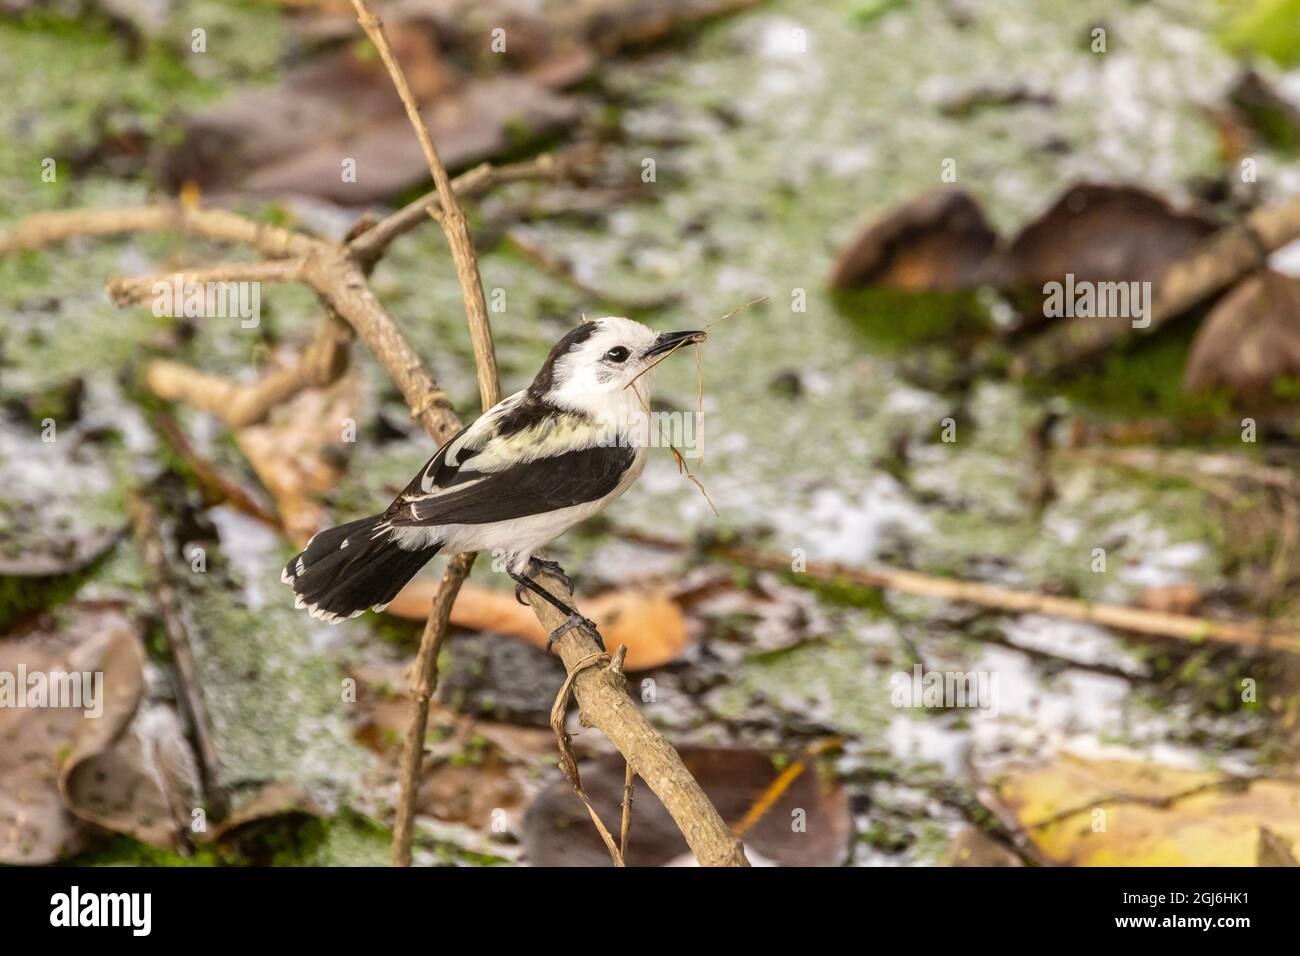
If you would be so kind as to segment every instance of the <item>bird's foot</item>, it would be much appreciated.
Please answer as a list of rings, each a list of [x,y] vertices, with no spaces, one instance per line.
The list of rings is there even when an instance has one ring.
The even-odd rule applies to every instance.
[[[548,654],[553,653],[552,648],[555,641],[574,628],[586,628],[590,630],[602,652],[606,650],[595,623],[574,611],[563,623],[548,634],[546,649]]]
[[[529,569],[534,575],[539,570],[546,571],[561,581],[571,596],[576,593],[574,583],[557,561],[532,557],[529,562]]]

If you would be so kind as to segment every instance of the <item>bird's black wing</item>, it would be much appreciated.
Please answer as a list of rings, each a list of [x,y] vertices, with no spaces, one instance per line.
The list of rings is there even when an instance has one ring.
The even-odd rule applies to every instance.
[[[422,499],[477,476],[477,472],[494,469],[474,467],[473,458],[502,436],[501,422],[521,413],[530,403],[526,392],[519,392],[507,397],[470,425],[464,427],[444,443],[415,476],[387,511],[386,516],[395,513],[411,502]]]
[[[447,462],[448,451],[462,447],[466,435],[474,425],[464,427],[444,443],[438,450],[425,464],[390,507],[389,512],[395,511],[411,500],[424,496],[433,489],[449,487],[465,479],[460,477],[460,463],[459,459],[453,464]]]
[[[597,500],[613,492],[635,460],[634,448],[614,445],[588,447],[515,464],[490,472],[474,472],[472,458],[456,471],[454,483],[449,488],[430,495],[395,502],[388,519],[396,528],[450,524],[481,524],[515,519]]]

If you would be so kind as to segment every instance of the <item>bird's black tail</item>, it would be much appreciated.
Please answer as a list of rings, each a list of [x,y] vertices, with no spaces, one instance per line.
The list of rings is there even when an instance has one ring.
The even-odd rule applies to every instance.
[[[288,562],[281,578],[294,589],[297,607],[307,609],[312,616],[333,623],[357,616],[367,609],[382,610],[423,565],[439,551],[440,542],[418,550],[405,550],[394,540],[381,515],[374,515],[322,531],[313,537],[304,550]]]

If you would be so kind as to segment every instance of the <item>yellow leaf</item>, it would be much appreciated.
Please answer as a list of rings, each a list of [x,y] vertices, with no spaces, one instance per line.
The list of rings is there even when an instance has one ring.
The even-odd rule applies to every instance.
[[[1300,846],[1300,784],[1283,780],[1242,781],[1223,774],[1117,760],[1089,761],[1065,753],[1049,765],[1003,779],[999,795],[1045,855],[1063,865],[1096,866],[1254,866],[1261,857],[1261,843],[1275,837],[1292,846]]]

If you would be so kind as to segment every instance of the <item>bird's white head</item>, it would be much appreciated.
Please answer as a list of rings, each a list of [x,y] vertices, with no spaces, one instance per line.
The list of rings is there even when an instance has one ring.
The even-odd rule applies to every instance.
[[[706,332],[694,331],[657,333],[641,323],[626,318],[609,316],[592,320],[570,331],[554,347],[529,390],[533,396],[563,407],[602,418],[637,399],[636,392],[642,402],[649,403],[650,368],[675,348],[706,339]]]

